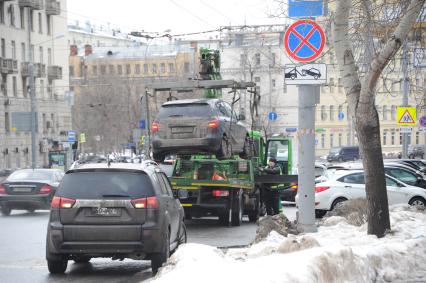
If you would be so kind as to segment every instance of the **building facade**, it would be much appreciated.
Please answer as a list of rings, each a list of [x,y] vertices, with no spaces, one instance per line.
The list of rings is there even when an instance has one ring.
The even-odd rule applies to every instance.
[[[67,140],[67,132],[71,127],[71,114],[70,107],[65,99],[69,87],[68,70],[67,26],[66,21],[66,0],[55,1],[51,0],[22,0],[6,1],[2,0],[0,4],[0,38],[1,42],[0,59],[1,66],[0,113],[0,168],[25,168],[31,165],[32,148],[30,128],[28,124],[31,110],[29,82],[29,70],[30,62],[34,63],[36,113],[38,129],[35,146],[37,158],[37,166],[48,166],[48,151],[61,148],[61,142]]]

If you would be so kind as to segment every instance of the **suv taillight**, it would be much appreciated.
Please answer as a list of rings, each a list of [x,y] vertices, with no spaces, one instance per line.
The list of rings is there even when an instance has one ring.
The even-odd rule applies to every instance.
[[[58,208],[67,209],[72,208],[76,201],[77,200],[73,199],[61,197],[54,196],[51,203],[51,208]]]
[[[39,192],[39,194],[48,194],[52,192],[52,188],[51,186],[46,184],[47,185],[42,186]]]
[[[331,187],[325,186],[317,186],[319,187],[315,187],[315,193],[319,193],[323,191],[327,190]]]
[[[159,130],[159,123],[155,122],[153,122],[151,128],[152,133],[157,133]]]
[[[213,197],[225,197],[229,196],[229,191],[225,190],[213,190],[212,193]]]
[[[137,209],[152,208],[156,209],[159,208],[158,202],[156,197],[150,197],[146,198],[140,198],[131,200],[132,205]]]
[[[208,128],[213,129],[215,129],[219,127],[219,121],[217,120],[212,120],[208,122]]]
[[[1,185],[0,186],[0,195],[4,195],[7,194],[5,186]]]

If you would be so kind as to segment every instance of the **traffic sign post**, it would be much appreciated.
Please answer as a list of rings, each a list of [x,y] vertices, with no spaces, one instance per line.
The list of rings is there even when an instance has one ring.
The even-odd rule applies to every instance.
[[[287,30],[284,36],[284,46],[288,55],[295,60],[299,62],[309,62],[315,60],[321,53],[324,47],[325,43],[325,35],[323,30],[316,22],[308,20],[299,20],[292,24]]]

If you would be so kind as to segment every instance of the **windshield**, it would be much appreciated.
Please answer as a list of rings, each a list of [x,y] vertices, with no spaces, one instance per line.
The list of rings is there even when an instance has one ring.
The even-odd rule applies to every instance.
[[[267,161],[271,158],[276,158],[278,162],[279,161],[288,161],[288,142],[287,140],[284,140],[280,141],[269,141]]]
[[[189,104],[179,104],[163,105],[160,110],[158,114],[157,119],[172,117],[179,117],[183,116],[188,117],[203,117],[210,116],[211,110],[207,103],[200,103],[198,104],[194,103]]]
[[[21,171],[16,171],[10,175],[7,179],[7,181],[25,181],[44,180],[48,180],[52,181],[53,179],[54,173],[53,171],[49,171],[43,170],[44,171],[38,170],[19,170]]]
[[[339,153],[341,148],[331,148],[330,151],[330,153]]]

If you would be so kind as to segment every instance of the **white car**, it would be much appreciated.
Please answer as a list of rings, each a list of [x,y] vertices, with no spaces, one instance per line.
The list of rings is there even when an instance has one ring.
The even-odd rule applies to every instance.
[[[366,198],[366,195],[364,179],[364,172],[361,170],[352,170],[348,171],[339,171],[334,174],[326,181],[321,183],[317,183],[315,187],[315,205],[316,215],[319,217],[323,216],[327,211],[331,210],[339,203],[349,199]],[[386,175],[386,181],[389,205],[405,203],[406,204],[426,207],[426,190],[422,188],[408,185],[390,176]]]

